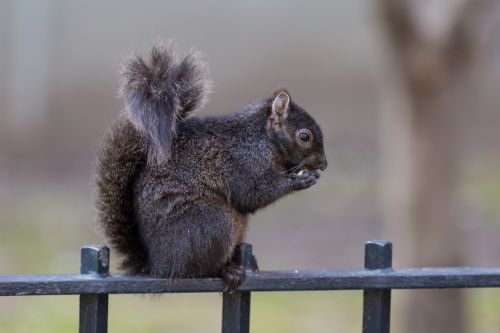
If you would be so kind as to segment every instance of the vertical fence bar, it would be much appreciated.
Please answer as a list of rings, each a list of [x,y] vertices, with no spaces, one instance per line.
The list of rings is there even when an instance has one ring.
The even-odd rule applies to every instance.
[[[250,292],[235,292],[231,293],[223,293],[223,310],[222,329],[222,333],[249,333],[250,305],[250,299],[251,297]],[[236,250],[235,261],[242,265],[245,271],[250,269],[252,257],[252,246],[249,244],[241,244]]]
[[[108,294],[82,294],[80,297],[80,308],[79,331],[81,333],[107,333],[108,308]],[[104,246],[98,246],[86,245],[81,250],[81,274],[93,274],[103,276],[109,275],[109,249]]]
[[[390,329],[390,317],[391,293],[391,289],[365,289],[364,294],[363,319],[363,333],[389,333]],[[387,269],[392,268],[392,244],[387,241],[370,241],[365,244],[365,269],[371,270],[378,269]]]

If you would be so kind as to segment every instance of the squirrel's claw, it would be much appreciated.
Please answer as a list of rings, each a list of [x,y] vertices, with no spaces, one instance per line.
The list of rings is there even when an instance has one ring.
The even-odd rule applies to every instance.
[[[250,269],[252,272],[256,272],[260,269],[258,267],[258,263],[256,257],[253,255],[252,255],[250,263]]]
[[[312,176],[313,176],[317,179],[321,178],[320,177],[320,173],[316,170],[311,170],[313,171],[309,171]]]
[[[315,171],[310,171],[306,170],[301,174],[300,175],[296,174],[291,174],[287,177],[293,182],[293,187],[295,190],[299,190],[306,189],[310,187],[316,183],[316,179],[319,178],[319,173]]]

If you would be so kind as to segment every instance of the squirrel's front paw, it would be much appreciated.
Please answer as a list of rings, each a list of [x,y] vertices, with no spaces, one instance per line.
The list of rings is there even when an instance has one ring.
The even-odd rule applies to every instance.
[[[319,176],[317,172],[312,172],[305,170],[307,171],[303,171],[300,175],[298,174],[290,174],[288,177],[292,183],[293,189],[295,190],[299,190],[306,189],[310,187],[315,184],[318,177]]]

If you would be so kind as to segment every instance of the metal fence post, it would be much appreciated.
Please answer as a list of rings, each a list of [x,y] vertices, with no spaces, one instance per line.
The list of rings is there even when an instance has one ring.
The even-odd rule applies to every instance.
[[[364,294],[363,319],[363,333],[389,333],[390,329],[390,317],[391,293],[391,289],[365,289]],[[370,241],[365,244],[365,269],[371,270],[380,269],[392,269],[392,244],[387,241],[377,241]]]
[[[82,294],[80,297],[80,306],[79,333],[107,333],[108,309],[108,294]],[[107,276],[109,273],[109,248],[105,246],[98,246],[88,245],[81,248],[81,265],[80,274],[90,274],[102,276]]]
[[[223,293],[223,308],[222,329],[222,333],[249,333],[250,305],[250,299],[251,297],[250,292],[235,292],[231,293]],[[241,244],[236,250],[235,260],[242,265],[245,271],[249,270],[251,266],[252,254],[252,246],[249,244]]]

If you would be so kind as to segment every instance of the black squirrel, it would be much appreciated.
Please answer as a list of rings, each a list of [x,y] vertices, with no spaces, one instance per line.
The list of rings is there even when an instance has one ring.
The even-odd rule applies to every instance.
[[[248,215],[274,202],[282,196],[314,185],[319,176],[318,169],[324,170],[327,166],[320,127],[308,113],[290,99],[290,94],[284,89],[276,90],[272,96],[264,98],[234,113],[216,117],[191,117],[192,113],[204,105],[211,85],[204,62],[198,53],[190,52],[181,59],[168,47],[158,44],[153,47],[148,62],[138,55],[124,64],[121,92],[125,102],[124,113],[113,126],[104,140],[97,157],[96,180],[98,220],[108,240],[123,257],[122,266],[129,274],[147,274],[165,278],[223,277],[231,286],[237,286],[242,280],[242,270],[231,263],[231,257],[236,246],[244,240]]]

